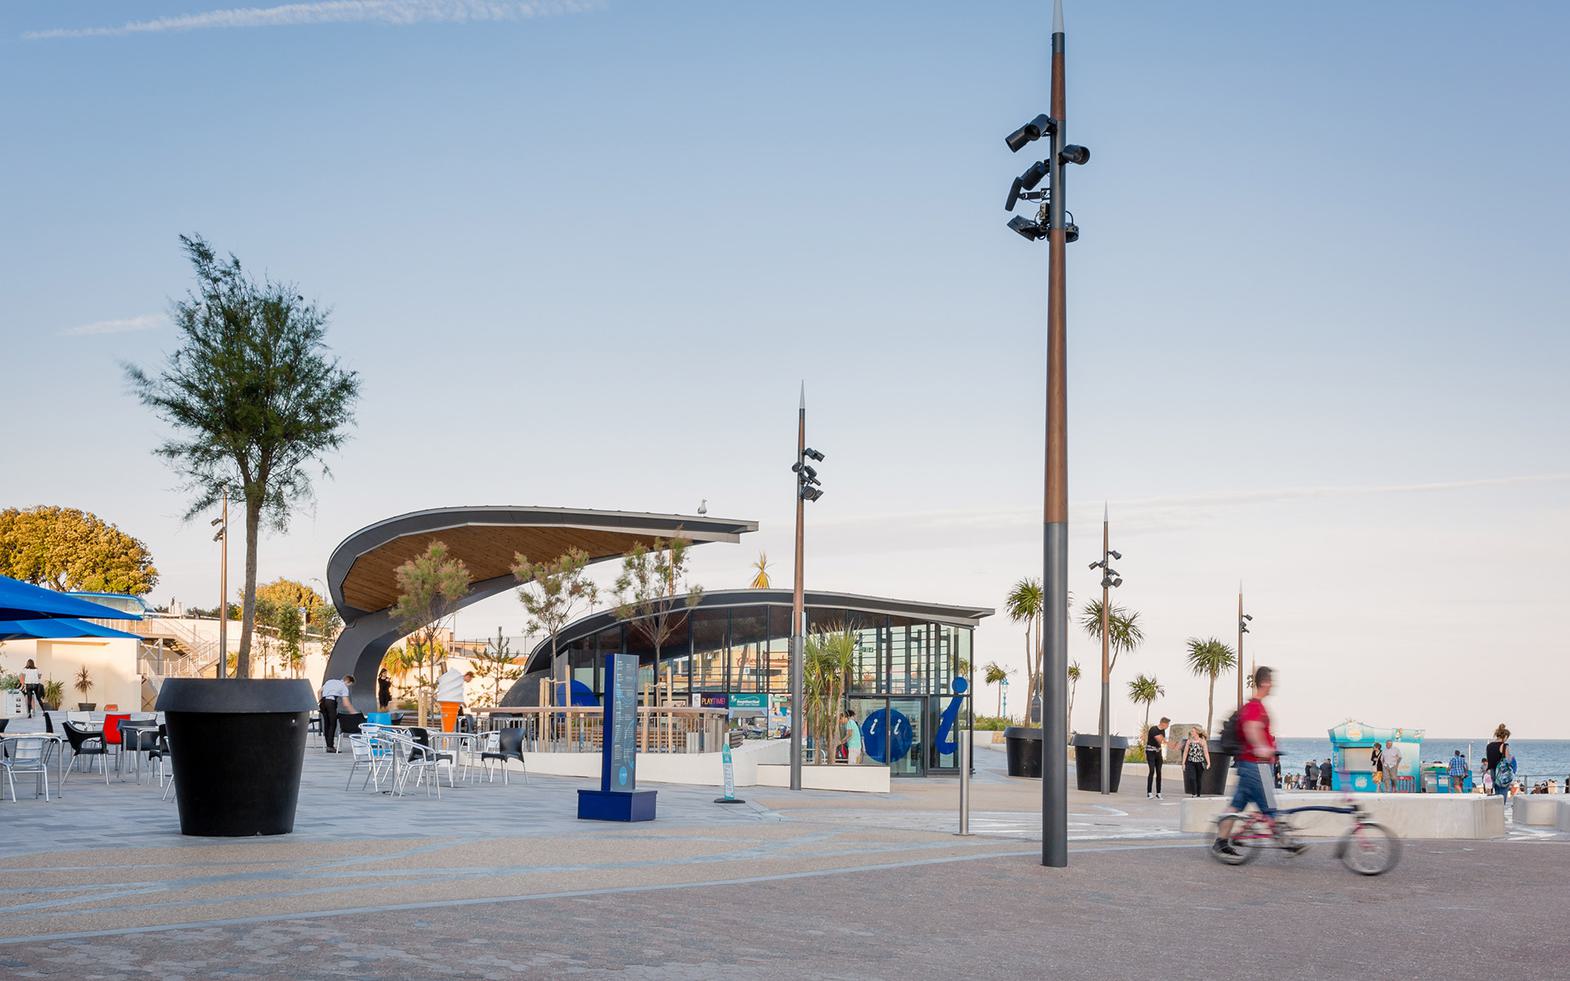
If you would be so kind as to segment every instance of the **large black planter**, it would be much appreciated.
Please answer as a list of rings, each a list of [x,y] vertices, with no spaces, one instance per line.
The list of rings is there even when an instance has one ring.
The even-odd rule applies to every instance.
[[[309,714],[317,702],[308,680],[228,680],[175,678],[164,681],[156,707],[166,715],[182,834],[197,836],[243,836],[287,834],[293,831]]]
[[[1008,727],[1004,729],[1007,764],[1007,775],[1012,776],[1040,778],[1042,771],[1042,730],[1038,728],[1016,727]]]
[[[1211,739],[1208,743],[1211,764],[1204,772],[1201,780],[1200,793],[1204,796],[1221,796],[1225,794],[1227,781],[1233,762],[1232,756],[1222,751],[1218,739]]]
[[[1073,743],[1075,756],[1077,788],[1082,791],[1101,791],[1101,738],[1099,734],[1081,734],[1074,737]],[[1110,775],[1108,790],[1114,794],[1118,791],[1125,756],[1129,741],[1126,737],[1109,736],[1110,758]]]

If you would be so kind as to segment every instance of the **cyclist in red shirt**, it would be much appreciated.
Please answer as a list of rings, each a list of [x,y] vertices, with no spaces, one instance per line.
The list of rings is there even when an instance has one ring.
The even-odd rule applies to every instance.
[[[1238,781],[1231,803],[1231,811],[1242,812],[1251,802],[1262,813],[1273,820],[1276,812],[1274,793],[1274,762],[1277,755],[1276,744],[1270,725],[1270,717],[1263,700],[1270,695],[1273,685],[1273,671],[1268,667],[1259,667],[1255,673],[1253,690],[1254,696],[1240,709],[1238,731],[1244,747],[1237,764]],[[1216,848],[1231,853],[1232,847],[1224,837],[1218,837],[1215,843]],[[1302,850],[1302,845],[1288,843],[1288,848]]]

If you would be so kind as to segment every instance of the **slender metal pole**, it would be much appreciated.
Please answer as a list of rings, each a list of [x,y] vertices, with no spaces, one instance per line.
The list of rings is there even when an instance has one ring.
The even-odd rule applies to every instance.
[[[790,790],[797,791],[802,790],[803,732],[805,718],[803,690],[804,607],[804,499],[801,493],[802,486],[799,478],[792,483],[796,488],[795,515],[795,562],[790,643],[789,686],[791,705]],[[806,413],[803,381],[798,413],[798,468],[805,465],[805,423]]]
[[[1238,597],[1237,667],[1237,706],[1240,710],[1244,703],[1244,659],[1243,654],[1244,616],[1242,587],[1240,582]]]
[[[227,552],[229,527],[227,490],[222,496],[221,529],[221,561],[220,582],[221,594],[218,612],[219,620],[218,629],[219,647],[216,678],[223,679],[227,677],[227,571],[228,567]]]
[[[959,836],[969,836],[970,800],[970,768],[971,750],[967,732],[962,734],[959,740],[960,789]]]
[[[1045,644],[1042,771],[1043,817],[1042,864],[1049,867],[1067,867],[1067,602],[1068,584],[1067,551],[1066,301],[1064,172],[1059,152],[1065,138],[1064,36],[1061,0],[1055,0],[1051,53],[1050,114],[1058,123],[1051,143],[1047,341],[1046,462],[1044,506],[1044,587],[1047,616]]]
[[[1101,749],[1100,792],[1104,795],[1110,794],[1110,662],[1109,658],[1110,636],[1109,589],[1110,570],[1109,516],[1104,508],[1103,535],[1103,551],[1101,561],[1102,579],[1101,630],[1101,721],[1100,731]]]

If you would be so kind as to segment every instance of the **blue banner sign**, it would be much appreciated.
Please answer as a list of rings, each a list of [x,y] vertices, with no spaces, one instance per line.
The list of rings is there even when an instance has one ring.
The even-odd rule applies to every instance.
[[[628,792],[635,789],[638,656],[630,654],[610,654],[606,658],[604,734],[603,738],[602,791]]]

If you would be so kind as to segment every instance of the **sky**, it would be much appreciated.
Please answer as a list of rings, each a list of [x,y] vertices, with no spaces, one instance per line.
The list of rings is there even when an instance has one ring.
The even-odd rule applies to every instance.
[[[205,521],[185,522],[180,478],[150,452],[168,431],[128,394],[121,363],[155,367],[176,342],[167,309],[192,283],[176,237],[193,233],[330,308],[329,344],[363,379],[354,431],[287,528],[262,539],[260,577],[321,578],[332,547],[361,526],[410,510],[462,503],[708,513],[761,523],[741,544],[696,548],[693,579],[712,589],[745,585],[762,550],[778,583],[790,581],[795,408],[803,380],[826,496],[809,506],[807,582],[813,588],[999,608],[977,633],[977,659],[1015,670],[1013,712],[1023,689],[1023,632],[1000,611],[1011,583],[1040,573],[1045,251],[1006,230],[1005,190],[1034,158],[1007,152],[1002,136],[1047,107],[1048,3],[359,0],[230,6],[211,0],[12,0],[0,9],[0,174],[1,504],[85,507],[148,543],[163,578],[151,598],[211,605],[218,562]],[[1507,721],[1518,737],[1567,737],[1566,547],[1570,540],[1568,149],[1570,8],[1560,4],[1067,2],[1069,135],[1094,154],[1064,190],[1082,234],[1069,253],[1071,580],[1076,605],[1094,594],[1104,505],[1125,581],[1114,601],[1140,612],[1147,641],[1116,666],[1113,725],[1127,735],[1141,723],[1125,684],[1142,671],[1166,687],[1155,713],[1202,722],[1208,689],[1182,662],[1187,637],[1233,638],[1239,584],[1254,618],[1246,654],[1279,670],[1274,709],[1280,732],[1312,736],[1347,718],[1468,737]],[[521,633],[525,617],[506,594],[460,613],[460,634]],[[1095,728],[1097,644],[1075,632],[1069,654],[1084,667],[1073,723]]]

